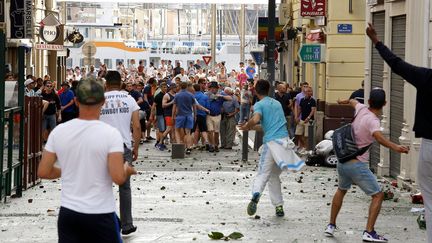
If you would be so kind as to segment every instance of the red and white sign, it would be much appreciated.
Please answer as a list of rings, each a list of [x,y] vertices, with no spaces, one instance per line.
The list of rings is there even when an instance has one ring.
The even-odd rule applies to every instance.
[[[35,44],[35,48],[38,49],[42,50],[46,50],[63,51],[64,50],[64,46],[63,45],[49,44]]]
[[[326,16],[326,0],[301,0],[301,16],[306,17],[313,17]]]
[[[212,59],[212,57],[210,56],[204,56],[202,57],[206,65],[208,65]]]

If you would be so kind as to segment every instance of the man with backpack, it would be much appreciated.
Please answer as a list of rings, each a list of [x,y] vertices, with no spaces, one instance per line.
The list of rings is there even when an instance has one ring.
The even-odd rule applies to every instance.
[[[353,183],[362,189],[367,195],[372,197],[372,201],[369,208],[369,213],[366,227],[362,237],[363,241],[372,242],[387,242],[387,239],[377,233],[374,228],[375,223],[381,208],[384,195],[375,177],[368,167],[369,157],[369,153],[367,148],[366,152],[360,153],[352,159],[347,161],[342,161],[339,157],[339,162],[337,166],[338,172],[338,188],[333,198],[331,210],[330,221],[325,231],[325,236],[333,237],[336,226],[336,218],[341,208],[344,197]],[[385,138],[380,129],[380,122],[379,117],[386,102],[386,95],[383,89],[374,89],[370,92],[369,107],[360,103],[355,99],[351,99],[350,103],[355,109],[355,116],[351,125],[353,135],[358,148],[369,147],[375,140],[382,145],[395,151],[401,153],[409,153],[409,147],[396,144]]]

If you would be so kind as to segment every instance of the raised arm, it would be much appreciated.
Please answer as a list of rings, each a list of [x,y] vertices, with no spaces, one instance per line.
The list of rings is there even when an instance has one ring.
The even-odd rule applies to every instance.
[[[373,25],[369,23],[369,27],[366,29],[366,33],[373,43],[381,56],[384,60],[390,67],[392,71],[399,75],[407,81],[418,89],[426,89],[432,92],[432,69],[415,66],[408,63],[398,57],[379,40],[376,32]]]

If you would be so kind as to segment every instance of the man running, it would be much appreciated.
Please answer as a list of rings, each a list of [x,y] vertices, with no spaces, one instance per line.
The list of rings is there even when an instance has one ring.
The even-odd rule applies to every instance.
[[[79,117],[55,127],[51,133],[46,144],[38,170],[38,177],[45,179],[52,179],[61,178],[62,185],[61,192],[61,204],[58,222],[58,232],[59,242],[101,242],[118,243],[122,242],[119,232],[119,227],[115,210],[116,206],[112,183],[123,184],[129,176],[137,172],[127,164],[123,164],[123,138],[117,129],[99,120],[101,108],[104,104],[104,89],[101,83],[93,80],[81,80],[77,88],[77,104],[80,109]],[[54,164],[58,161],[58,167]]]
[[[124,159],[126,164],[130,164],[137,159],[140,139],[141,135],[141,129],[139,117],[139,107],[136,101],[131,96],[119,91],[121,84],[121,76],[119,72],[115,71],[108,71],[105,77],[106,83],[105,104],[102,108],[101,113],[100,120],[118,129],[123,137],[124,151]],[[132,212],[132,203],[130,181],[129,177],[124,184],[120,185],[119,189],[120,201],[120,214],[122,234],[126,235],[136,231],[137,227],[133,225]],[[130,129],[132,123],[133,139],[133,145]]]
[[[250,120],[240,127],[241,130],[264,130],[263,145],[263,149],[259,159],[258,173],[252,185],[252,198],[247,208],[248,215],[254,215],[257,210],[257,205],[267,183],[268,185],[271,202],[275,207],[276,216],[280,217],[284,217],[283,202],[280,175],[283,169],[298,171],[306,164],[293,152],[294,143],[290,140],[286,125],[286,121],[281,104],[276,100],[268,96],[270,89],[270,83],[266,80],[258,80],[255,86],[255,88],[259,101],[254,106],[254,114]],[[262,125],[257,125],[259,123]]]

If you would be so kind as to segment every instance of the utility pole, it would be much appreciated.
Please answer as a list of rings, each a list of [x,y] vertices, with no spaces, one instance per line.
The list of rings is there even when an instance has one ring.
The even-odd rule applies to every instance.
[[[245,31],[246,33],[245,27],[246,29],[245,22],[245,6],[243,3],[241,6],[240,17],[239,24],[240,22],[240,27],[239,31],[240,35],[240,61],[243,62],[245,58]],[[248,159],[248,148],[249,150],[248,140],[249,136],[248,131],[243,131],[242,136],[242,161],[247,161]]]
[[[269,81],[271,85],[270,96],[274,96],[275,74],[275,51],[276,43],[275,38],[276,12],[275,14],[276,9],[276,5],[275,0],[269,0],[268,3],[268,36],[267,57],[267,70],[269,78]]]
[[[217,25],[216,16],[217,13],[216,4],[212,4],[211,7],[212,12],[211,15],[212,16],[211,19],[212,19],[211,24],[211,58],[212,56],[211,63],[211,68],[213,69],[215,68],[216,60],[216,29]]]
[[[239,20],[240,26],[240,61],[244,61],[245,57],[245,31],[246,33],[245,27],[246,29],[245,22],[245,5],[243,4],[241,5],[240,18],[240,22]]]

